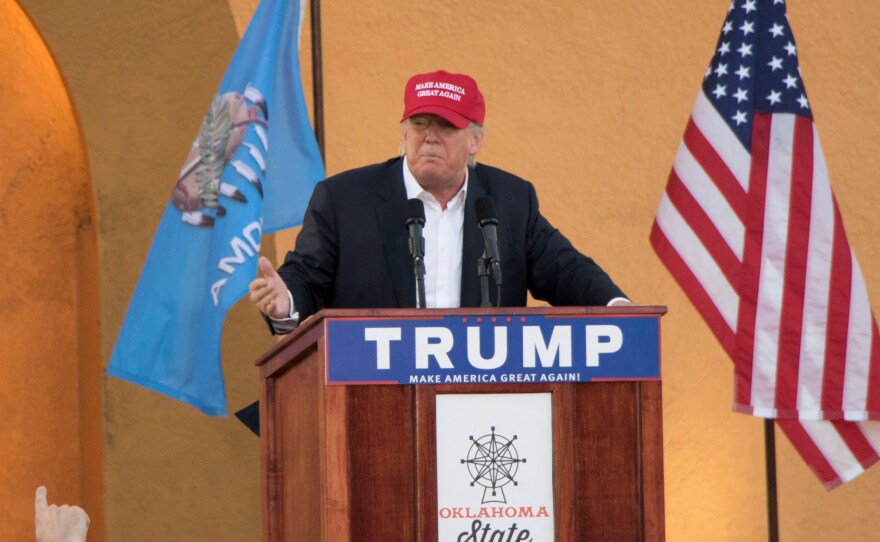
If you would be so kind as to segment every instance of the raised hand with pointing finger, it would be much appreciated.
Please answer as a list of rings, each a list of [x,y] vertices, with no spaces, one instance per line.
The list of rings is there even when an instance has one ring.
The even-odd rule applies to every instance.
[[[60,505],[48,505],[47,498],[47,489],[43,486],[39,486],[36,491],[35,504],[35,518],[36,542],[85,542],[90,520],[86,512],[78,506]]]

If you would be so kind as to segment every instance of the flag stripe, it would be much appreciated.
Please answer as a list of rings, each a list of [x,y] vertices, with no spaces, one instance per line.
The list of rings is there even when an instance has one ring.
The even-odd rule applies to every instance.
[[[862,430],[865,438],[868,441],[875,452],[875,456],[880,460],[880,422],[876,421],[864,421],[857,424]]]
[[[698,242],[698,238],[679,210],[665,193],[661,200],[660,208],[658,212],[657,221],[672,245],[680,254],[681,258],[690,266],[704,289],[717,299],[717,307],[722,313],[731,328],[735,328],[737,299],[737,295],[732,285],[726,281],[722,272],[706,247]]]
[[[650,236],[650,240],[658,255],[685,292],[728,355],[732,355],[735,339],[733,328],[728,324],[724,316],[719,310],[713,299],[702,286],[696,276],[691,272],[693,268],[686,263],[664,233],[660,225],[655,220]],[[658,221],[661,216],[658,212]]]
[[[684,220],[679,212],[664,193],[658,212],[656,222],[663,231],[670,245],[677,253],[679,257],[689,268],[701,288],[707,292],[717,310],[721,315],[727,327],[732,330],[736,328],[736,309],[738,305],[738,297],[732,285],[726,281],[711,256]]]
[[[852,301],[849,322],[847,352],[846,362],[844,368],[844,379],[842,405],[844,419],[864,419],[867,408],[867,395],[868,389],[865,384],[868,380],[870,368],[873,319],[868,302],[868,296],[860,267],[854,256],[850,250],[853,275],[851,297]]]
[[[730,205],[727,199],[686,145],[682,144],[676,157],[673,169],[676,180],[680,181],[703,208],[703,212],[708,216],[712,223],[724,239],[724,243],[735,253],[737,260],[741,258],[744,232],[742,222],[735,211]]]
[[[866,437],[860,426],[860,423],[854,423],[843,421],[832,421],[833,425],[862,470],[868,467],[878,460],[878,455],[872,444]]]
[[[797,387],[802,334],[803,304],[805,289],[812,190],[813,140],[812,124],[808,118],[795,117],[792,153],[789,202],[788,207],[788,230],[784,261],[785,286],[782,300],[779,345],[779,358],[775,404],[778,415],[797,417]]]
[[[790,203],[795,118],[791,115],[774,115],[769,117],[769,145],[767,149],[767,178],[766,201],[761,227],[763,247],[761,257],[759,285],[755,319],[751,404],[756,415],[775,418],[777,380],[780,370],[780,340],[782,329],[782,305],[785,288],[786,241],[789,235],[789,225],[788,216]],[[753,147],[753,157],[757,152],[757,137],[753,136],[755,143]],[[757,131],[759,124],[756,118],[755,126]]]
[[[763,240],[761,235],[768,178],[771,115],[755,114],[752,141],[752,153],[749,197],[751,202],[747,219],[743,266],[743,272],[739,283],[740,303],[737,332],[737,349],[734,357],[735,369],[735,403],[738,410],[752,413],[752,388],[756,317],[759,288],[759,278],[762,271],[762,259]]]
[[[718,112],[701,89],[698,95],[692,113],[691,119],[695,125],[727,166],[745,192],[749,192],[750,172],[749,168],[750,158],[748,151],[727,126],[725,121]]]
[[[866,401],[866,407],[867,413],[871,419],[880,419],[880,335],[876,321],[872,317],[872,341],[870,367],[868,375],[868,393]]]
[[[858,423],[841,421],[805,420],[778,420],[780,427],[785,427],[790,439],[805,460],[825,482],[825,488],[831,489],[856,477],[878,460],[877,450],[863,428],[875,430],[865,424],[877,424],[877,422],[864,422]],[[797,441],[789,434],[789,430],[795,431],[796,424],[803,428],[804,433],[797,436]],[[823,463],[824,463],[835,473],[832,478]]]
[[[828,305],[828,326],[826,340],[826,356],[824,365],[821,407],[824,414],[828,416],[840,411],[842,403],[843,377],[843,368],[846,362],[846,357],[851,288],[851,254],[844,234],[842,220],[836,203],[834,203],[834,239],[831,260],[832,264],[830,281],[831,289]]]
[[[724,161],[715,151],[709,141],[705,138],[691,118],[688,123],[684,136],[684,143],[705,172],[710,180],[718,189],[724,197],[737,217],[739,222],[743,222],[747,207],[746,194],[742,186]]]
[[[733,283],[740,272],[740,261],[722,235],[714,225],[709,216],[702,210],[704,209],[688,190],[673,171],[670,176],[667,188],[667,195],[683,219],[698,238],[702,245],[706,249],[729,283]]]
[[[807,264],[807,285],[804,295],[804,311],[798,386],[798,408],[801,418],[821,419],[820,399],[822,391],[827,329],[827,307],[830,289],[831,263],[829,256],[833,242],[833,231],[834,209],[826,167],[817,132],[814,125],[813,177],[812,198],[810,214],[809,248]]]
[[[829,461],[830,456],[825,449],[819,447],[810,432],[806,429],[805,424],[814,422],[806,422],[788,419],[778,419],[777,424],[784,432],[801,457],[822,481],[825,488],[830,490],[842,483],[841,477]],[[829,435],[835,433],[829,424],[824,424],[829,431]]]

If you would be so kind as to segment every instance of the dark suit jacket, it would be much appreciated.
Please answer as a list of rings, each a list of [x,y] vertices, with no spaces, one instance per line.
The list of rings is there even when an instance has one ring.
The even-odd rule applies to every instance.
[[[323,308],[367,308],[416,307],[415,282],[404,213],[406,195],[402,172],[402,159],[396,158],[383,163],[344,172],[320,182],[314,189],[294,251],[289,253],[279,271],[291,292],[301,320]],[[475,307],[480,305],[480,290],[477,263],[483,252],[483,239],[475,214],[474,201],[485,194],[493,197],[498,215],[498,233],[503,282],[500,306],[525,306],[528,290],[536,298],[554,305],[606,305],[612,298],[625,296],[599,266],[573,248],[569,241],[540,214],[535,190],[531,183],[493,167],[478,165],[470,169],[464,214],[461,307]],[[494,286],[490,291],[495,304]]]

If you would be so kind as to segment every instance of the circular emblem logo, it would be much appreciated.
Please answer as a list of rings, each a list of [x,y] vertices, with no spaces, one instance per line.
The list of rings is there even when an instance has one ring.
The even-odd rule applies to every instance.
[[[520,458],[513,443],[518,437],[508,438],[495,432],[495,427],[491,426],[491,433],[476,438],[470,436],[471,445],[467,454],[467,458],[461,460],[462,465],[466,463],[471,480],[470,486],[481,485],[484,489],[482,503],[497,502],[506,503],[503,487],[509,484],[518,485],[515,478],[520,463],[526,463],[526,458]]]

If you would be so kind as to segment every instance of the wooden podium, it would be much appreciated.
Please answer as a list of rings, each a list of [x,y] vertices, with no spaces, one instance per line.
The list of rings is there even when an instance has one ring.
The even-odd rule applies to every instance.
[[[438,394],[499,393],[550,393],[552,408],[553,503],[556,541],[655,541],[664,540],[664,519],[661,383],[658,378],[648,380],[532,383],[327,385],[327,323],[335,320],[455,317],[477,319],[499,317],[605,317],[662,316],[666,307],[581,307],[470,309],[385,309],[325,310],[315,315],[257,360],[261,377],[260,406],[263,541],[433,541],[438,539],[438,515],[435,399]]]

